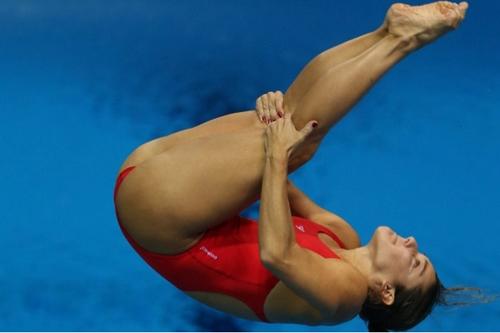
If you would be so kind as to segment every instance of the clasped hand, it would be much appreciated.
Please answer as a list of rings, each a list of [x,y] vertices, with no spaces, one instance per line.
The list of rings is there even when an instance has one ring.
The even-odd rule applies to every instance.
[[[256,111],[261,121],[267,125],[264,139],[266,157],[285,157],[288,159],[295,150],[306,138],[319,123],[314,120],[308,122],[301,130],[297,130],[291,119],[291,114],[284,111],[283,102],[283,94],[279,91],[264,94],[258,98],[256,104]]]

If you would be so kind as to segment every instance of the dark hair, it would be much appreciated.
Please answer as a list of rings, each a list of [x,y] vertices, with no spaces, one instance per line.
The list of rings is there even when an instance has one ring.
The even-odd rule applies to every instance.
[[[412,328],[418,324],[430,314],[436,305],[449,306],[462,306],[480,303],[488,303],[497,298],[498,295],[489,297],[482,295],[480,288],[466,287],[459,287],[447,288],[443,286],[436,272],[436,283],[425,292],[418,288],[407,290],[400,286],[396,286],[396,295],[393,304],[387,305],[382,302],[375,302],[372,297],[367,297],[359,315],[366,323],[369,331],[374,332],[383,332],[391,330],[401,331],[405,331]],[[468,298],[478,300],[475,302],[451,302],[447,300],[454,296],[461,296],[464,292],[468,292]]]

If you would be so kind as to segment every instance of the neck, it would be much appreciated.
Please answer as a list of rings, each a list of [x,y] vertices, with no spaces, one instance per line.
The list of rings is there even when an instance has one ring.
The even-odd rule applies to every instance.
[[[335,249],[335,251],[341,258],[341,259],[350,264],[357,269],[366,280],[368,283],[373,273],[373,268],[372,261],[371,248],[368,243],[368,245],[362,247],[351,249]]]

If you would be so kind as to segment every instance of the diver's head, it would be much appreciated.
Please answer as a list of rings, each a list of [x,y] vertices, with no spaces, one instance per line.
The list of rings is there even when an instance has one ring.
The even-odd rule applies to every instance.
[[[428,257],[419,251],[417,241],[412,237],[405,238],[400,236],[389,227],[381,226],[376,229],[368,245],[371,249],[372,273],[373,282],[376,282],[380,299],[385,304],[390,305],[394,300],[395,293],[394,290],[396,286],[400,286],[406,289],[411,289],[418,288],[423,290],[427,289],[436,282],[435,275],[435,270]]]
[[[406,330],[416,325],[430,313],[439,296],[442,287],[434,268],[428,257],[419,252],[418,245],[413,237],[403,238],[388,227],[378,227],[368,245],[372,263],[372,273],[369,279],[369,292],[359,317],[367,321],[370,331],[399,330]]]

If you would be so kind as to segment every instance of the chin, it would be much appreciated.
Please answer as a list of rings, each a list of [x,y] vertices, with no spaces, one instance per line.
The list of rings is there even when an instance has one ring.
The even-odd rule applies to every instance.
[[[395,249],[393,242],[395,232],[388,226],[380,226],[376,228],[376,229],[370,241],[371,247],[372,247],[373,259],[377,264],[382,264],[383,267],[389,263],[385,261],[394,259],[394,255]]]
[[[395,233],[390,227],[386,226],[380,226],[378,227],[377,227],[373,235],[372,240],[377,240],[377,244],[380,241],[389,241],[393,234],[394,233]]]

